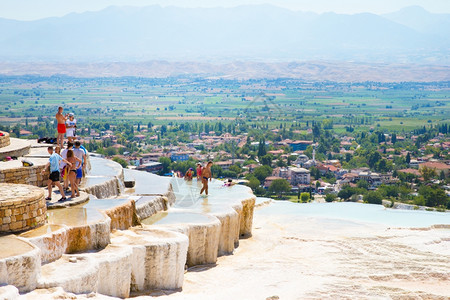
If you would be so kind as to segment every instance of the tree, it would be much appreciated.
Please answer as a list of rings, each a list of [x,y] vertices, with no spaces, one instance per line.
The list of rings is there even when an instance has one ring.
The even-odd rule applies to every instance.
[[[270,176],[272,172],[272,168],[266,165],[262,166],[260,166],[254,169],[253,174],[260,182],[262,182],[264,181],[266,177]]]
[[[273,181],[269,187],[269,192],[278,194],[279,197],[281,197],[284,191],[285,192],[289,192],[291,189],[291,187],[289,183],[286,179],[277,179]]]
[[[327,202],[331,202],[335,201],[336,197],[336,195],[334,194],[330,193],[325,196],[325,201]]]
[[[224,172],[222,168],[220,166],[212,164],[214,165],[211,167],[211,171],[213,175],[213,177],[221,177],[223,176],[223,172]]]
[[[108,156],[112,156],[117,154],[117,150],[115,148],[111,147],[107,147],[105,150],[106,155]]]
[[[124,168],[126,168],[128,165],[127,161],[123,159],[118,157],[114,157],[113,160],[114,161],[118,163]]]
[[[353,195],[356,194],[356,190],[348,185],[346,185],[339,191],[338,196],[339,197],[342,199],[347,200]]]
[[[357,186],[359,188],[363,188],[367,190],[369,188],[369,184],[366,180],[362,179],[358,181]]]
[[[424,166],[419,169],[419,171],[420,173],[424,179],[424,181],[428,181],[432,178],[436,176],[436,172],[435,169],[427,167],[428,166]]]
[[[377,191],[369,191],[366,195],[365,193],[363,200],[369,203],[374,204],[382,204],[382,198],[383,198],[381,194]]]
[[[444,190],[435,185],[431,186],[424,185],[420,187],[418,191],[419,195],[423,197],[425,201],[425,205],[431,207],[443,206],[447,206],[449,199]]]
[[[259,141],[258,152],[258,157],[260,158],[265,155],[266,155],[266,150],[265,141],[266,140],[262,139]]]
[[[235,165],[231,165],[229,168],[229,170],[237,174],[239,174],[243,171],[242,170],[239,166]]]
[[[165,174],[169,172],[170,171],[169,169],[171,162],[170,158],[166,157],[161,157],[157,160],[162,164],[163,169],[160,172],[160,174]]]
[[[260,182],[256,177],[252,176],[249,180],[248,184],[247,182],[247,186],[248,186],[254,191],[259,187],[261,183]]]
[[[409,152],[408,152],[406,156],[406,160],[405,158],[407,164],[409,164],[411,160],[411,156]]]
[[[263,155],[260,159],[261,164],[269,166],[271,166],[273,158],[273,155],[271,154],[265,154],[267,155]]]
[[[304,192],[302,193],[301,193],[300,197],[301,201],[305,203],[309,201],[310,198],[310,194],[308,192]]]

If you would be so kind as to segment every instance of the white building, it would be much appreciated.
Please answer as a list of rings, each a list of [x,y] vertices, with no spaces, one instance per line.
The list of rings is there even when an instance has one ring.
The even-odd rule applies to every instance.
[[[291,185],[296,185],[300,184],[305,185],[309,185],[310,183],[310,171],[306,169],[302,168],[293,167],[289,168],[290,171]]]

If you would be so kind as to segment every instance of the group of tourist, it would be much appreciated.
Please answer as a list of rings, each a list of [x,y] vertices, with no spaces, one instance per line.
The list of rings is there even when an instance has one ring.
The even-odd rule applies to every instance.
[[[202,166],[202,164],[201,163],[197,163],[196,173],[197,177],[197,181],[199,182],[201,181],[203,186],[200,192],[201,195],[204,191],[207,196],[208,194],[208,178],[211,182],[212,178],[211,166],[213,165],[212,161],[209,161],[206,166]],[[189,181],[193,180],[194,172],[193,168],[189,168],[184,177],[185,180]]]
[[[66,193],[69,192],[69,186],[70,184],[71,198],[80,197],[79,187],[86,165],[86,150],[78,140],[74,143],[70,142],[67,143],[67,148],[61,152],[59,146],[55,147],[55,152],[52,146],[48,146],[48,152],[50,155],[49,161],[42,171],[43,174],[50,167],[50,174],[47,185],[48,187],[48,194],[47,201],[51,201],[52,189],[53,184],[58,187],[62,197],[58,201],[63,201],[67,200]],[[64,186],[64,189],[60,182],[62,178]]]
[[[50,171],[49,179],[47,184],[48,188],[48,194],[47,201],[51,200],[53,184],[58,188],[62,197],[58,201],[63,201],[67,200],[66,195],[69,191],[69,186],[70,184],[71,198],[80,197],[79,187],[86,165],[86,150],[79,141],[75,141],[75,137],[76,121],[72,112],[63,116],[63,108],[59,107],[56,115],[57,125],[57,130],[58,134],[56,147],[50,146],[47,149],[50,156],[49,161],[42,171],[43,175],[47,169]],[[65,133],[67,136],[68,140],[66,149],[63,149]],[[64,187],[60,184],[62,178]]]

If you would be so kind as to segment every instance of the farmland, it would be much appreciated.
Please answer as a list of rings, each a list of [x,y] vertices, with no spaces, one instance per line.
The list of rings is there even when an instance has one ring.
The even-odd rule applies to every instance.
[[[177,77],[161,79],[152,79],[128,77],[120,78],[74,78],[63,76],[42,77],[26,76],[4,77],[0,78],[0,124],[5,125],[26,124],[35,124],[39,120],[54,116],[57,106],[63,106],[67,112],[75,112],[79,123],[101,122],[114,123],[127,122],[134,125],[152,123],[156,125],[168,125],[187,122],[221,122],[225,124],[233,123],[237,120],[263,125],[273,128],[285,123],[307,128],[307,124],[313,121],[331,120],[336,133],[342,132],[352,126],[356,130],[366,130],[376,126],[394,132],[408,131],[426,125],[448,121],[450,113],[450,91],[448,82],[428,83],[376,83],[372,82],[356,83],[308,82],[292,79],[214,80],[195,77]]]

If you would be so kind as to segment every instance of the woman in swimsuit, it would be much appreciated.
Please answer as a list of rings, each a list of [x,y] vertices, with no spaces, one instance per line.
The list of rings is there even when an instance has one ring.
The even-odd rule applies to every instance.
[[[71,168],[70,168],[68,176],[69,176],[69,180],[71,188],[71,198],[79,197],[80,196],[78,186],[76,182],[76,178],[77,172],[76,168],[71,169],[76,166],[77,161],[81,163],[81,159],[77,158],[79,157],[74,156],[73,150],[68,150],[67,153],[67,161],[68,161],[72,164],[72,168]]]

